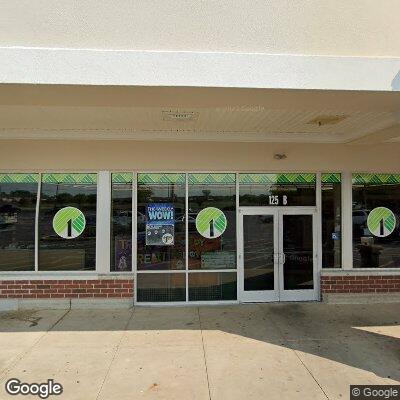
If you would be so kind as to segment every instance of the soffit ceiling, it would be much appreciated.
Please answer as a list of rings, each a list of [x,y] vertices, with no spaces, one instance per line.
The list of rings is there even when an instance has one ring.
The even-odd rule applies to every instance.
[[[400,93],[388,93],[243,89],[169,88],[75,87],[54,86],[2,85],[0,89],[0,138],[110,139],[167,140],[263,141],[280,142],[372,143],[395,142],[400,141]]]

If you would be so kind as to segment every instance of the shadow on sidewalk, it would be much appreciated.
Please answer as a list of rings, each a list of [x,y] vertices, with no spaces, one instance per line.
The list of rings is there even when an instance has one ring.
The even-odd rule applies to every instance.
[[[327,359],[376,374],[377,376],[400,381],[400,304],[342,305],[316,303],[271,303],[227,306],[179,307],[157,308],[137,307],[130,310],[71,310],[53,326],[46,324],[46,313],[57,313],[62,317],[66,311],[25,311],[0,313],[0,332],[30,332],[37,331],[68,332],[121,331],[125,330],[134,332],[149,331],[175,331],[179,341],[179,331],[198,330],[229,334],[226,341],[246,338],[267,343]],[[224,344],[223,339],[218,342]]]

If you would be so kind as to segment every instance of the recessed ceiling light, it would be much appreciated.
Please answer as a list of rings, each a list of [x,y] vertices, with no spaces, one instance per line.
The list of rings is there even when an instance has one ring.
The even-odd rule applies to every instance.
[[[166,121],[183,121],[181,122],[190,121],[194,121],[198,119],[199,113],[194,111],[162,111],[163,120]]]
[[[320,115],[309,121],[307,124],[311,124],[320,126],[329,125],[333,125],[338,123],[342,121],[348,117],[345,115]]]

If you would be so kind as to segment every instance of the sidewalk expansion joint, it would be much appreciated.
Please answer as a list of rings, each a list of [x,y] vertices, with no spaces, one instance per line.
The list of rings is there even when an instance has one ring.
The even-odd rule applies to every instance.
[[[133,319],[135,308],[132,308],[132,312],[126,323],[122,334],[119,340],[114,349],[114,353],[108,367],[105,375],[101,383],[99,390],[97,394],[96,399],[97,400],[99,399],[105,383],[110,373],[112,365],[113,365],[122,342],[127,333],[127,330],[132,319]]]
[[[203,354],[205,369],[207,381],[208,391],[209,400],[211,400],[211,394],[209,378],[207,362],[205,347],[204,341],[203,332],[201,321],[200,313],[200,309],[201,308],[197,307],[198,317],[202,343]]]
[[[261,306],[260,308],[262,309],[263,313],[267,315],[276,329],[279,333],[281,337],[283,342],[287,345],[287,348],[291,350],[295,355],[301,364],[305,369],[314,381],[321,391],[326,398],[328,400],[330,400],[327,394],[311,371],[306,365],[301,358],[296,350],[289,346],[289,344],[290,340],[286,339],[281,329],[274,319],[272,314],[268,313],[268,311],[265,311]]]

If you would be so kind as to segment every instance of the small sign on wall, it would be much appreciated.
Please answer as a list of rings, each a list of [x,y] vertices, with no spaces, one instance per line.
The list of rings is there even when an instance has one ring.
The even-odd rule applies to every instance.
[[[341,239],[341,235],[340,232],[333,232],[332,235],[332,240],[339,240]]]

